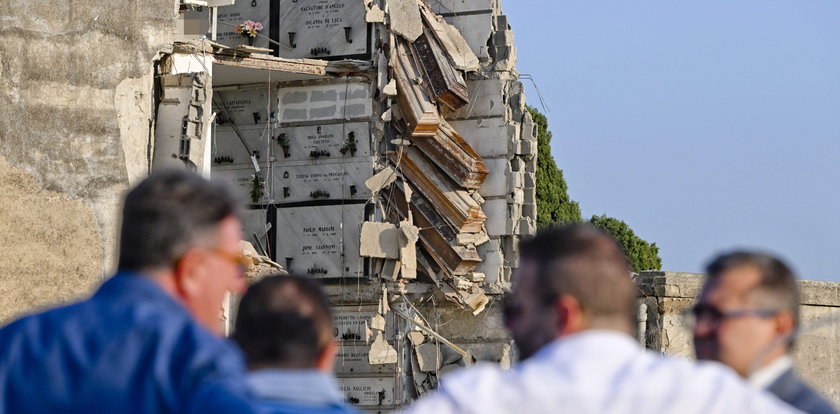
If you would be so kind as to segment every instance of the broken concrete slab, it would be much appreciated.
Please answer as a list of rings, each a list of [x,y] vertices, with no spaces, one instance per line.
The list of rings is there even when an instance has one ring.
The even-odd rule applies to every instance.
[[[377,173],[367,180],[365,182],[365,186],[369,189],[371,193],[376,193],[380,191],[384,188],[388,186],[396,180],[397,176],[396,172],[389,166],[385,166],[382,170]]]
[[[383,315],[376,313],[371,319],[369,325],[371,329],[380,331],[384,331],[386,327],[386,321]]]
[[[396,96],[397,94],[397,87],[395,79],[391,79],[385,86],[382,90],[383,94],[384,94],[388,96]]]
[[[424,343],[414,348],[420,370],[423,372],[435,372],[440,368],[442,357],[441,359],[440,347],[435,343]]]
[[[436,15],[427,5],[421,4],[421,14],[426,25],[433,35],[438,40],[450,59],[455,68],[466,71],[476,71],[481,68],[479,60],[459,30],[444,20],[443,17]]]
[[[504,258],[502,253],[501,244],[498,239],[493,239],[486,243],[478,247],[477,250],[483,261],[475,268],[475,272],[480,272],[484,274],[486,283],[495,283],[501,278],[501,268],[504,262]]]
[[[485,198],[504,196],[510,192],[511,188],[508,182],[508,176],[510,172],[510,165],[507,158],[502,158],[498,159],[488,159],[484,160],[489,172],[484,182],[478,191],[481,196]]]
[[[487,220],[485,224],[488,235],[492,238],[508,234],[505,229],[506,227],[506,222],[509,214],[508,209],[508,202],[504,199],[493,199],[491,200],[487,200],[482,206],[483,210],[486,212]]]
[[[401,233],[394,224],[379,222],[371,222],[367,221],[362,223],[360,245],[360,255],[364,257],[371,257],[393,259],[400,259],[400,237]]]
[[[391,281],[397,281],[399,277],[401,269],[401,264],[399,260],[385,260],[382,266],[380,273],[380,277],[386,280]]]
[[[398,358],[396,349],[383,338],[382,332],[377,332],[374,341],[371,346],[369,356],[369,363],[373,365],[384,364],[396,364]]]
[[[416,346],[420,345],[424,343],[426,339],[425,335],[422,332],[418,331],[411,331],[407,333],[407,336],[409,340],[412,345]]]
[[[417,242],[419,239],[419,228],[413,225],[407,220],[400,222],[399,230],[401,231],[400,238],[400,273],[403,279],[416,279],[417,266],[416,251]]]
[[[509,157],[510,152],[510,143],[515,137],[515,127],[509,124],[504,118],[498,117],[494,118],[483,118],[449,121],[452,126],[474,150],[480,156],[484,158]]]
[[[471,80],[467,80],[468,91],[470,98],[470,103],[461,108],[457,111],[449,115],[446,119],[469,119],[473,117],[504,117],[506,109],[504,99],[505,81],[497,78],[489,78],[491,79]]]
[[[396,364],[383,364],[371,365],[369,362],[370,345],[361,341],[344,341],[339,343],[339,348],[334,366],[335,371],[338,375],[347,374],[359,375],[374,374],[392,374],[396,372]]]
[[[478,246],[483,244],[489,241],[489,237],[485,231],[477,233],[461,233],[456,236],[456,241],[458,245],[466,246],[469,245]]]
[[[421,17],[418,5],[416,0],[388,0],[387,5],[389,20],[389,25],[392,32],[402,37],[413,43],[422,33],[423,29]]]
[[[370,4],[366,12],[365,19],[366,23],[385,23],[385,14],[383,10],[379,6],[375,4]]]

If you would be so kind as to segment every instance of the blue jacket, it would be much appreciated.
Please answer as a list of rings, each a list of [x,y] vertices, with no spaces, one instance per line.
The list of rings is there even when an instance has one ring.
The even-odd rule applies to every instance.
[[[797,377],[793,369],[789,369],[783,373],[772,383],[768,386],[767,390],[777,396],[778,398],[804,412],[811,414],[833,414],[837,412],[833,406],[815,391]]]
[[[23,318],[0,330],[0,414],[25,413],[254,413],[244,378],[244,365],[239,351],[227,342],[214,336],[196,323],[184,308],[155,284],[141,275],[123,272],[106,281],[91,299]]]

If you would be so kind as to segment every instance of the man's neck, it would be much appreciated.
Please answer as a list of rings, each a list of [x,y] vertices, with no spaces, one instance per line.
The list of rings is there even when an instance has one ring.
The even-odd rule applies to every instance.
[[[792,367],[793,363],[792,359],[787,354],[783,354],[770,361],[750,375],[747,380],[752,385],[758,388],[766,388],[770,385],[785,372]]]

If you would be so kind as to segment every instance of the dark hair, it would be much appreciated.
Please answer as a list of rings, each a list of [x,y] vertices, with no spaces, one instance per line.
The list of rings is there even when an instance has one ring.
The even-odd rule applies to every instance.
[[[278,274],[266,277],[250,287],[243,297],[239,305],[232,337],[240,345],[250,368],[273,367],[291,369],[313,368],[319,356],[333,339],[333,320],[328,301],[319,285],[312,281],[300,276]]]
[[[119,270],[140,270],[173,266],[178,259],[190,248],[208,236],[223,219],[237,214],[237,201],[226,185],[204,179],[192,173],[181,170],[165,170],[150,175],[127,194],[124,201],[120,239]]]
[[[613,320],[622,323],[631,323],[636,311],[636,288],[631,278],[629,266],[623,251],[613,238],[591,225],[575,224],[551,228],[541,231],[533,238],[522,242],[520,248],[522,258],[533,262],[538,266],[537,279],[539,290],[535,293],[543,306],[550,306],[562,295],[570,295],[577,300],[585,314],[593,320]]]
[[[796,276],[789,266],[780,259],[769,254],[751,251],[737,250],[718,255],[706,267],[707,278],[712,279],[731,269],[747,266],[755,268],[760,273],[760,280],[758,285],[754,287],[751,293],[758,293],[756,299],[773,308],[790,312],[794,319],[795,326],[799,326],[800,293]]]

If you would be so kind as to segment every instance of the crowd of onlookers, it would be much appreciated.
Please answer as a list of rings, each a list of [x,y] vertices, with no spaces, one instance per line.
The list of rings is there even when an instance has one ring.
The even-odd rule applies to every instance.
[[[332,372],[337,351],[329,302],[316,282],[300,276],[270,275],[246,289],[242,273],[241,230],[235,199],[225,186],[185,172],[169,171],[152,174],[128,193],[124,201],[117,272],[87,300],[28,316],[0,329],[0,413],[324,413],[356,412],[346,401]],[[517,347],[521,361],[510,370],[482,363],[445,376],[439,388],[405,408],[410,413],[835,413],[835,408],[797,377],[789,353],[799,322],[799,293],[795,276],[781,260],[765,254],[741,251],[720,255],[710,263],[702,292],[687,317],[691,320],[698,362],[664,356],[643,349],[633,337],[637,295],[623,250],[606,234],[583,224],[545,230],[520,244],[521,258],[511,293],[505,300],[504,319]],[[231,340],[222,337],[218,312],[227,292],[242,293]]]

